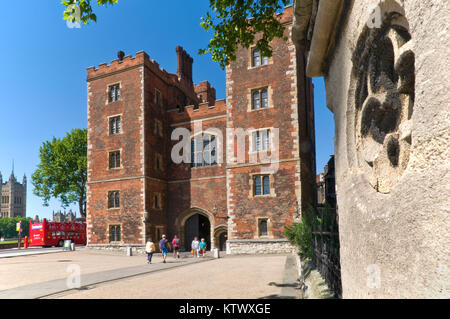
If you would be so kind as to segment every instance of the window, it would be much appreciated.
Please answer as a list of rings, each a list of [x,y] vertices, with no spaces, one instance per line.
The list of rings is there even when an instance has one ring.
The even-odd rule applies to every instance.
[[[159,193],[154,193],[153,200],[153,208],[156,209],[161,209],[162,207],[161,194]]]
[[[108,93],[109,97],[109,101],[110,103],[121,100],[120,99],[120,84],[117,84],[109,86]]]
[[[120,192],[118,191],[112,191],[108,192],[108,207],[109,209],[114,208],[120,208]]]
[[[155,89],[155,99],[154,101],[156,105],[162,106],[162,96],[161,92],[157,89]]]
[[[191,167],[213,166],[217,164],[217,141],[216,136],[208,134],[200,134],[192,138],[191,143]]]
[[[261,56],[260,51],[257,49],[255,47],[252,51],[252,67],[262,66],[263,65],[267,65],[269,62],[269,58],[264,56]]]
[[[109,168],[111,169],[120,168],[120,151],[109,152]]]
[[[270,150],[270,130],[268,129],[262,129],[264,130],[260,130],[252,132],[252,151],[256,152],[259,151],[265,151]]]
[[[263,89],[254,90],[252,93],[252,108],[253,110],[263,108],[267,108],[269,107],[268,90],[267,88],[261,88]]]
[[[121,133],[121,117],[119,116],[114,117],[110,118],[109,123],[109,128],[110,126],[109,132],[110,130],[110,135],[113,135]]]
[[[109,228],[109,241],[112,242],[120,242],[121,240],[121,226],[119,225],[110,225]]]
[[[254,181],[254,195],[257,196],[266,195],[270,195],[270,179],[269,175],[257,175],[253,177]]]
[[[259,235],[260,236],[268,236],[268,219],[259,219],[258,223]]]
[[[163,129],[162,122],[160,120],[156,119],[154,121],[154,132],[153,130],[154,135],[159,135],[157,136],[163,137]]]
[[[163,160],[161,154],[156,153],[155,156],[155,169],[159,171],[163,171],[164,170],[163,167]]]

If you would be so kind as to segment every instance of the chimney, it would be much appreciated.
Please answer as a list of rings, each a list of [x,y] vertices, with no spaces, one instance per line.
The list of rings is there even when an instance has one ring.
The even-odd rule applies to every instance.
[[[192,84],[192,68],[193,60],[180,45],[176,47],[177,59],[177,75],[179,79],[184,79],[188,81],[188,83]]]
[[[118,54],[117,55],[120,62],[122,62],[125,55],[126,54],[122,51],[118,51]]]

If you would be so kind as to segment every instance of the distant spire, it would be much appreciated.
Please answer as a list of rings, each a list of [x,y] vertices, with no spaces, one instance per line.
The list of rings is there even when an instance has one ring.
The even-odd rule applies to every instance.
[[[14,174],[14,158],[12,161],[12,173],[11,171],[10,181],[14,181],[16,180]]]

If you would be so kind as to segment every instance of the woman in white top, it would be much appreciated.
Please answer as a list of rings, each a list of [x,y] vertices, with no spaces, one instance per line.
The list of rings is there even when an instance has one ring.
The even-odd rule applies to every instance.
[[[195,256],[199,257],[199,254],[198,254],[200,242],[199,242],[197,237],[195,237],[191,244],[191,248],[193,253],[194,258]]]

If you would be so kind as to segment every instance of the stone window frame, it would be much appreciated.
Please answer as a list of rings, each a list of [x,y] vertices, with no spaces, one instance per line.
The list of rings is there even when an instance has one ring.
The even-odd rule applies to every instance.
[[[107,98],[106,99],[106,105],[107,105],[120,101],[122,101],[122,81],[119,81],[108,84],[107,83],[106,94]],[[110,101],[110,88],[114,87],[118,86],[119,86],[119,96],[116,100],[112,101]]]
[[[273,238],[272,229],[272,225],[270,217],[266,216],[258,216],[260,217],[256,217],[256,237],[259,238],[266,238],[268,239]],[[261,221],[266,221],[267,225],[267,234],[265,235],[261,235],[261,230],[260,226]]]
[[[248,50],[248,69],[255,69],[267,66],[273,64],[273,56],[271,57],[265,57],[268,59],[268,63],[266,64],[262,64],[262,61],[263,57],[260,52],[260,64],[258,65],[253,65],[253,53],[256,49],[256,44],[253,44]]]
[[[249,194],[249,198],[271,198],[276,197],[275,188],[275,178],[274,174],[264,173],[258,172],[256,173],[250,173],[249,176],[249,183],[250,187]],[[269,176],[269,194],[265,194],[257,195],[255,193],[255,187],[254,178],[257,176]]]
[[[154,170],[159,172],[163,172],[165,171],[164,166],[163,157],[160,153],[156,153],[155,151],[154,164]],[[159,162],[159,166],[158,168],[158,164]]]
[[[108,243],[113,244],[119,244],[123,243],[123,227],[122,223],[109,223],[107,227],[107,232],[106,236],[108,239]],[[118,241],[111,241],[111,227],[119,227],[119,232],[120,240]]]
[[[107,209],[110,210],[117,210],[121,208],[120,191],[121,190],[110,190],[106,192]],[[115,207],[117,206],[110,207],[110,194],[112,194],[113,193],[118,193],[119,197],[119,206]],[[116,198],[114,198],[114,206],[116,203]]]
[[[164,136],[163,131],[163,125],[162,121],[156,118],[154,120],[154,125],[153,134],[156,136],[162,137]]]
[[[116,114],[109,116],[107,116],[107,118],[108,124],[107,122],[108,130],[108,136],[124,135],[123,134],[123,128],[122,121],[123,115],[121,112],[120,114]],[[111,133],[111,123],[114,118],[119,118],[120,122],[120,131],[117,133]]]
[[[273,139],[274,134],[273,133],[273,127],[263,127],[265,128],[252,129],[248,131],[249,141],[249,155],[252,155],[263,152],[271,152],[274,144]],[[255,150],[254,151],[253,134],[256,132],[260,132],[262,131],[269,131],[268,149],[264,150],[265,149]],[[259,143],[262,145],[265,143]]]
[[[163,105],[163,97],[162,93],[159,89],[155,88],[154,99],[154,104],[162,107]],[[158,98],[159,95],[159,100]]]
[[[163,198],[162,193],[158,192],[153,192],[152,201],[152,206],[153,210],[157,210],[162,211],[163,209]],[[158,200],[159,207],[157,207],[157,201],[155,201],[155,198],[159,199]]]
[[[123,151],[122,153],[122,148],[119,149],[109,150],[107,156],[107,169],[110,171],[119,170],[123,168],[123,155],[122,157]],[[111,161],[110,163],[111,157],[111,153],[117,153],[115,152],[119,152],[119,156],[120,156],[119,160],[120,164],[119,167],[111,167]]]
[[[198,133],[197,133],[190,136],[190,141],[191,159],[190,157],[191,165],[191,169],[196,169],[209,168],[214,167],[218,165],[218,138],[216,134],[212,134],[211,132],[203,131]],[[204,135],[208,135],[209,137],[210,149],[208,150],[210,158],[210,163],[209,165],[205,165],[204,159],[204,155],[205,151],[203,142],[204,140]],[[211,145],[212,138],[211,137],[214,136],[214,140],[216,141],[216,145],[215,152],[216,159],[215,163],[212,163],[212,157],[213,149]],[[196,139],[198,135],[202,135],[202,150],[200,151],[195,151],[197,150],[196,145]],[[194,164],[197,157],[196,155],[200,153],[202,153],[202,165],[200,166],[196,164],[195,166]],[[194,141],[194,152],[192,152],[192,141]],[[192,160],[194,157],[194,163]]]
[[[273,85],[269,84],[267,85],[257,86],[249,88],[248,87],[247,98],[248,104],[247,108],[247,112],[253,112],[266,110],[274,108],[274,105],[272,97],[273,97],[273,91],[272,86]],[[258,108],[254,108],[253,105],[253,96],[254,92],[259,91],[260,105],[261,105],[262,96],[262,92],[265,88],[267,91],[267,107],[262,108],[261,106]]]

